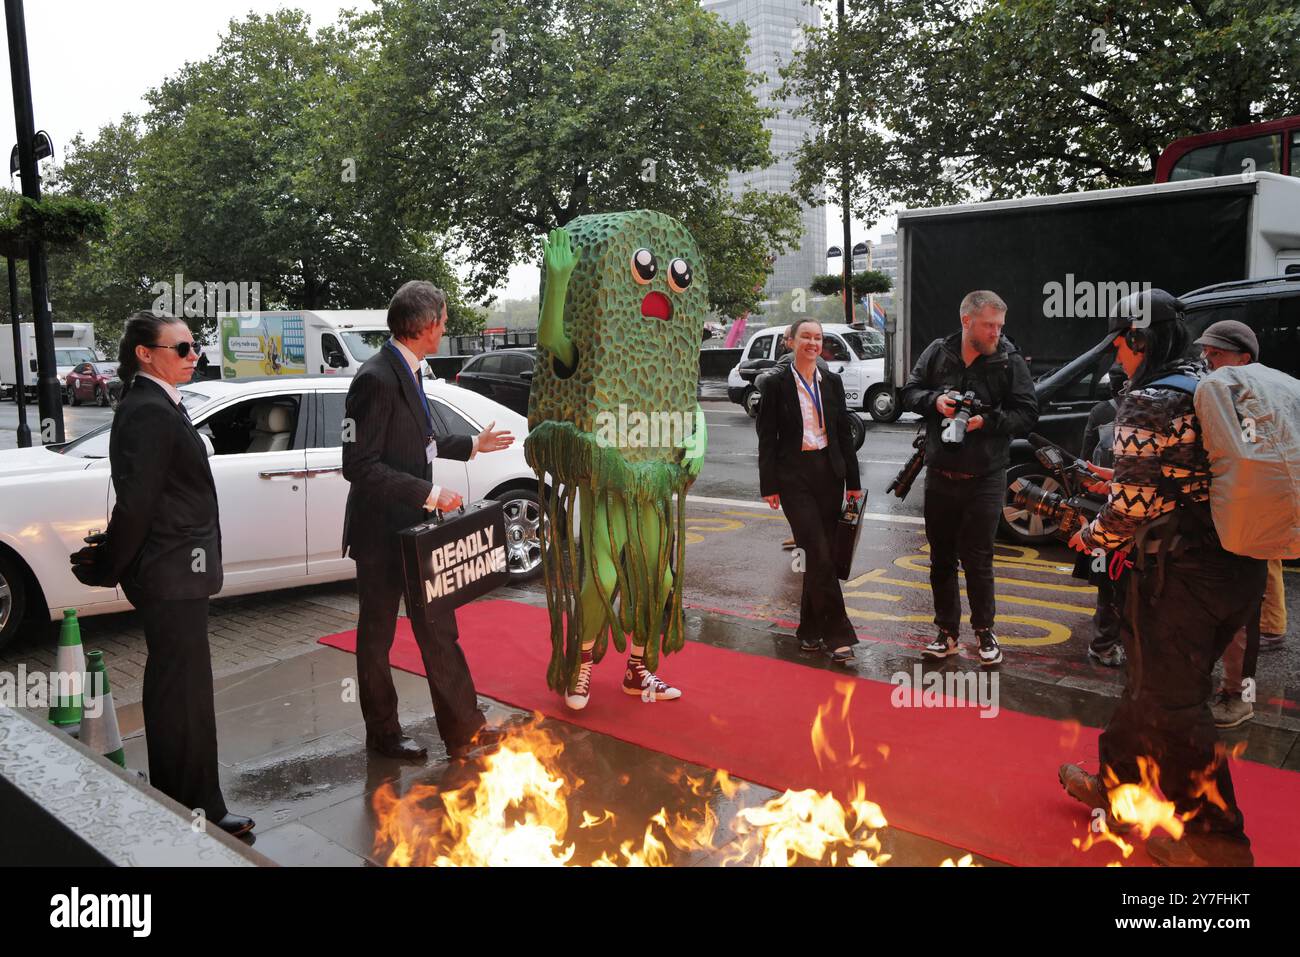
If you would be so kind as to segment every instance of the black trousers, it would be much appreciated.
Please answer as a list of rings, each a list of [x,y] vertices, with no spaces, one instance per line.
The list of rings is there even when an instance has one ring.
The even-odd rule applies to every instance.
[[[390,552],[377,559],[357,559],[357,582],[360,607],[357,640],[358,695],[369,738],[387,740],[401,736],[397,712],[398,701],[389,665],[389,651],[393,642],[399,604],[403,593],[402,565],[396,541]],[[465,744],[486,721],[478,709],[475,687],[459,643],[455,615],[428,625],[412,618],[411,625],[425,668],[439,733],[449,748]]]
[[[1096,609],[1093,617],[1094,629],[1094,637],[1090,647],[1100,653],[1108,650],[1121,640],[1121,616],[1119,610],[1119,600],[1116,593],[1117,583],[1106,576],[1101,576],[1097,581]]]
[[[228,813],[218,778],[218,755],[213,680],[207,630],[209,598],[135,602],[144,626],[148,654],[145,668],[142,705],[149,761],[150,784],[186,807],[202,810],[208,819],[216,823]]]
[[[1006,498],[1006,470],[970,479],[951,479],[927,469],[924,508],[925,530],[930,549],[930,581],[935,611],[934,621],[937,626],[956,634],[961,623],[961,606],[957,575],[959,559],[965,576],[972,629],[993,628],[996,610],[993,575],[994,537]]]
[[[1197,812],[1187,823],[1188,831],[1248,844],[1226,757],[1222,752],[1209,704],[1214,687],[1213,666],[1256,605],[1266,574],[1266,563],[1228,553],[1215,543],[1167,559],[1163,584],[1157,595],[1157,576],[1152,566],[1137,575],[1136,600],[1126,600],[1123,611],[1131,626],[1123,631],[1129,655],[1127,682],[1113,716],[1099,740],[1099,755],[1104,775],[1108,767],[1122,784],[1140,782],[1139,756],[1153,760],[1159,767],[1159,787],[1181,814]],[[1203,795],[1194,797],[1203,776],[1213,781],[1227,808],[1221,808]]]
[[[817,639],[830,650],[857,644],[858,639],[846,614],[842,590],[833,559],[831,545],[840,514],[844,495],[844,481],[835,477],[828,449],[801,452],[794,466],[784,470],[779,493],[781,505],[792,530],[797,547],[802,550],[805,566],[802,581],[800,622],[796,634],[801,639]]]

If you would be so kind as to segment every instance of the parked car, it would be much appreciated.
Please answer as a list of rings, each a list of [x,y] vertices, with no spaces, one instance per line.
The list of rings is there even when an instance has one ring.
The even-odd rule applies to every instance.
[[[110,405],[109,382],[117,377],[118,362],[94,362],[83,362],[75,366],[65,379],[65,399],[71,405],[76,406],[84,402],[94,402],[103,408]]]
[[[470,358],[455,377],[455,384],[497,401],[523,416],[527,416],[529,396],[537,357],[536,348],[515,348],[489,351]]]
[[[344,402],[351,379],[323,376],[203,381],[181,387],[183,403],[208,447],[220,506],[225,584],[221,595],[234,595],[351,578],[356,574],[353,560],[341,556],[342,525],[348,486],[341,473]],[[89,588],[72,577],[68,555],[82,547],[85,535],[105,528],[114,503],[108,457],[111,421],[72,441],[58,445],[0,451],[0,647],[14,635],[24,617],[56,619],[68,607],[84,616],[124,610],[131,607],[119,588]],[[434,482],[459,492],[468,503],[490,497],[504,504],[509,571],[514,581],[525,581],[541,573],[541,510],[536,476],[525,461],[522,441],[527,432],[527,420],[496,402],[438,380],[425,385],[440,431],[475,435],[491,421],[511,430],[518,440],[511,448],[460,462],[439,458],[434,464]]]

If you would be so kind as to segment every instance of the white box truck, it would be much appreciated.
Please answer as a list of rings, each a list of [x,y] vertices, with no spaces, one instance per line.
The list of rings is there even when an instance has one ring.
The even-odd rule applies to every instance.
[[[57,376],[62,390],[67,376],[77,364],[88,361],[102,361],[103,357],[96,351],[94,327],[93,323],[54,322],[53,333]],[[21,364],[26,395],[34,398],[36,394],[37,352],[34,323],[27,322],[20,325],[19,355],[16,360]],[[0,325],[0,397],[12,399],[17,379],[12,325]]]
[[[353,376],[364,361],[376,353],[390,336],[386,321],[386,310],[286,310],[224,315],[219,317],[219,336],[221,355],[222,378],[228,379],[258,376],[319,374]]]

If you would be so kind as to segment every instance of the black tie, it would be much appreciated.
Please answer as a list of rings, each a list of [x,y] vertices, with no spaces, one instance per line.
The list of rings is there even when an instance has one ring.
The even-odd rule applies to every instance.
[[[178,403],[177,406],[178,409],[187,422],[191,422],[190,416],[188,412],[182,403]]]

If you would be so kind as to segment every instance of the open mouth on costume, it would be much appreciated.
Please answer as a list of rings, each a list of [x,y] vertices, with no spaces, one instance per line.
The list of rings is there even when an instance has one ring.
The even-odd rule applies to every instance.
[[[643,299],[641,305],[641,313],[643,317],[655,318],[668,321],[672,316],[672,304],[668,297],[659,291],[650,291]]]

